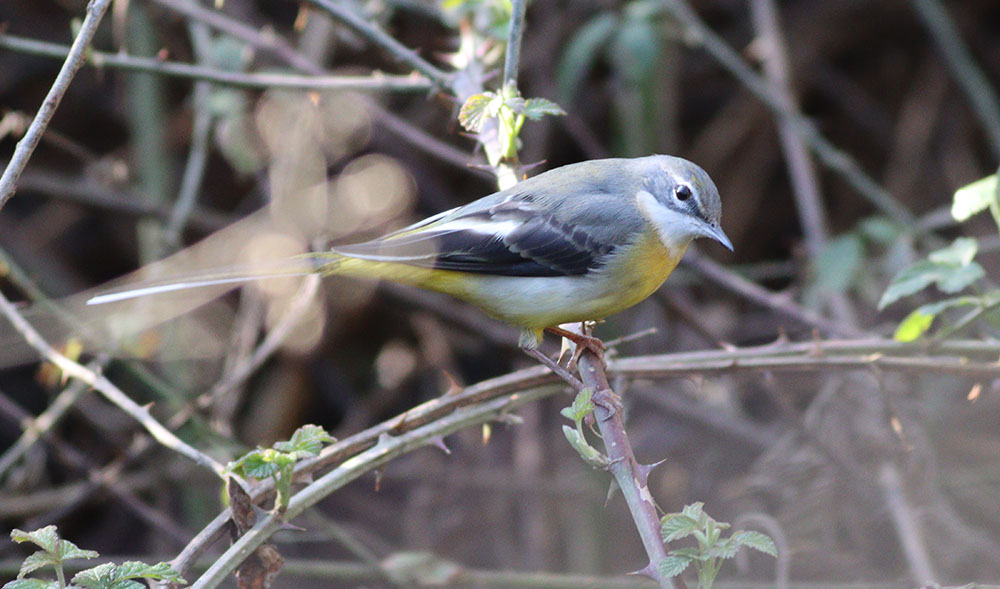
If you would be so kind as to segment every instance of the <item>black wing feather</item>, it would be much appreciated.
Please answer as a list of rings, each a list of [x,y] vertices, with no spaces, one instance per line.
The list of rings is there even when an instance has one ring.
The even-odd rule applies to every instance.
[[[334,251],[355,257],[384,260],[424,267],[495,275],[544,277],[579,275],[599,266],[603,257],[614,250],[614,245],[598,243],[583,228],[560,222],[551,215],[542,214],[524,200],[510,200],[483,210],[445,220],[438,226],[430,226],[419,231],[347,246],[335,247]],[[481,229],[491,227],[512,229],[491,234]]]

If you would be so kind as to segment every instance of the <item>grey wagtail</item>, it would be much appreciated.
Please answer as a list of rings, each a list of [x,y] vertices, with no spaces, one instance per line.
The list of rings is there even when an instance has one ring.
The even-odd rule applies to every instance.
[[[489,315],[522,329],[519,345],[528,351],[537,348],[546,329],[566,336],[559,324],[601,319],[639,303],[656,291],[676,267],[693,238],[710,237],[732,250],[732,244],[720,226],[721,204],[717,188],[705,171],[693,163],[674,156],[656,155],[631,159],[602,159],[567,165],[529,178],[512,187],[436,215],[385,236],[367,242],[336,246],[332,250],[306,255],[316,262],[315,273],[384,279],[448,294],[477,306]],[[243,282],[272,275],[235,274],[180,280],[99,295],[89,300],[87,304],[99,304],[192,287]]]

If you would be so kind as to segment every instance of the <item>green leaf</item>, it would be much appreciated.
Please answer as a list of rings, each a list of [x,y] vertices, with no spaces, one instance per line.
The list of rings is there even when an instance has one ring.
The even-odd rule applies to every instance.
[[[564,424],[562,428],[564,434],[570,444],[587,463],[596,468],[602,468],[608,465],[608,459],[595,448],[588,443],[580,431]]]
[[[663,559],[659,564],[658,568],[660,575],[666,578],[675,577],[679,575],[693,562],[688,558],[671,555]]]
[[[997,175],[993,174],[958,189],[954,194],[953,203],[951,213],[955,220],[961,222],[982,211],[992,206],[997,206]]]
[[[765,534],[754,531],[738,531],[733,535],[732,540],[738,545],[747,547],[769,555],[773,557],[777,557],[777,549],[773,540]]]
[[[961,237],[954,240],[950,245],[929,254],[928,259],[939,264],[958,265],[967,265],[971,263],[975,256],[978,250],[978,239],[966,237]]]
[[[861,239],[855,234],[845,234],[829,241],[816,260],[815,269],[815,288],[822,292],[844,292],[853,284],[863,260],[864,250]]]
[[[873,216],[862,220],[858,225],[858,230],[864,238],[876,243],[886,246],[892,244],[901,234],[903,227],[896,222],[886,217],[880,216]]]
[[[58,589],[58,583],[53,580],[45,580],[32,578],[30,579],[19,579],[11,581],[3,585],[2,589]]]
[[[577,423],[581,422],[586,416],[594,410],[594,405],[592,401],[592,389],[588,388],[584,388],[576,395],[571,406],[561,410],[561,414],[565,417]]]
[[[704,504],[703,502],[695,502],[684,507],[681,514],[699,523],[696,525],[704,525],[704,519],[705,519],[703,510]]]
[[[22,561],[18,575],[19,579],[39,569],[49,566],[54,566],[58,564],[58,560],[49,553],[43,550],[39,550],[30,555]]]
[[[716,558],[729,559],[734,557],[737,553],[739,549],[739,545],[732,537],[721,541],[717,541],[714,545],[710,546],[704,551],[703,556],[707,558]]]
[[[10,534],[13,541],[19,543],[30,542],[40,547],[54,556],[58,556],[59,545],[60,539],[55,525],[51,525],[29,532],[18,529],[13,529]]]
[[[317,456],[321,450],[324,444],[334,442],[337,440],[325,431],[325,429],[317,425],[308,424],[297,429],[288,442],[279,442],[274,444],[274,449],[283,452],[294,454],[296,459]]]
[[[106,563],[78,572],[71,581],[75,584],[88,589],[104,589],[109,588],[112,582],[112,577],[116,565],[113,563]]]
[[[970,262],[960,265],[967,257],[969,250],[966,244],[961,244],[956,248],[954,244],[933,254],[941,261],[922,260],[903,270],[894,277],[878,304],[879,310],[903,297],[911,295],[935,283],[941,291],[949,294],[960,291],[985,275],[983,268],[976,262]]]
[[[468,98],[459,113],[459,122],[468,131],[477,133],[481,131],[487,120],[496,115],[493,112],[492,103],[496,99],[496,95],[492,93],[475,94]]]
[[[559,89],[560,100],[568,104],[573,103],[583,81],[591,70],[601,47],[606,44],[619,22],[618,14],[608,11],[599,14],[578,29],[568,42],[557,70],[557,82]]]
[[[923,335],[931,326],[935,318],[934,315],[924,313],[918,308],[909,314],[898,326],[894,333],[894,340],[902,342],[910,342],[914,341]]]
[[[79,548],[73,543],[66,540],[61,540],[59,547],[59,558],[63,561],[73,559],[92,559],[99,556],[98,552],[91,550],[84,550]]]
[[[531,98],[524,101],[523,110],[519,113],[532,120],[537,120],[547,115],[552,116],[561,116],[567,114],[559,105],[552,101],[544,98]]]
[[[947,309],[961,306],[988,305],[995,300],[988,294],[982,297],[966,296],[950,298],[923,305],[912,312],[901,322],[894,335],[896,341],[908,342],[913,341],[925,333],[930,327],[937,315]]]
[[[938,288],[943,292],[950,294],[958,292],[985,276],[985,271],[977,262],[971,262],[970,264],[956,268],[951,272],[946,273],[937,283]]]
[[[694,532],[698,525],[696,520],[682,514],[669,514],[661,519],[661,536],[664,542],[670,542],[687,536]]]

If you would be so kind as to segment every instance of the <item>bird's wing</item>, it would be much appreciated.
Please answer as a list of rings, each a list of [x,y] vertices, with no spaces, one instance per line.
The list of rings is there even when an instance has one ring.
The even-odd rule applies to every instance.
[[[527,194],[508,195],[500,198],[479,202],[443,213],[382,238],[367,242],[334,247],[334,252],[356,258],[399,263],[430,268],[509,276],[558,276],[579,275],[600,266],[605,258],[619,245],[614,238],[615,234],[562,219],[541,207]]]

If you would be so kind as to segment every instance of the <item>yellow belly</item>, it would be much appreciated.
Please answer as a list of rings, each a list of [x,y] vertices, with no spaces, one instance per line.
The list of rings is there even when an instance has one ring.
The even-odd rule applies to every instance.
[[[331,254],[330,262],[322,269],[325,274],[332,274],[390,280],[448,294],[476,305],[489,315],[521,328],[534,331],[563,323],[601,319],[639,303],[658,289],[677,265],[687,247],[670,252],[656,236],[644,236],[625,253],[617,255],[599,270],[581,276],[535,277],[496,276],[416,267],[404,264],[358,259]]]

